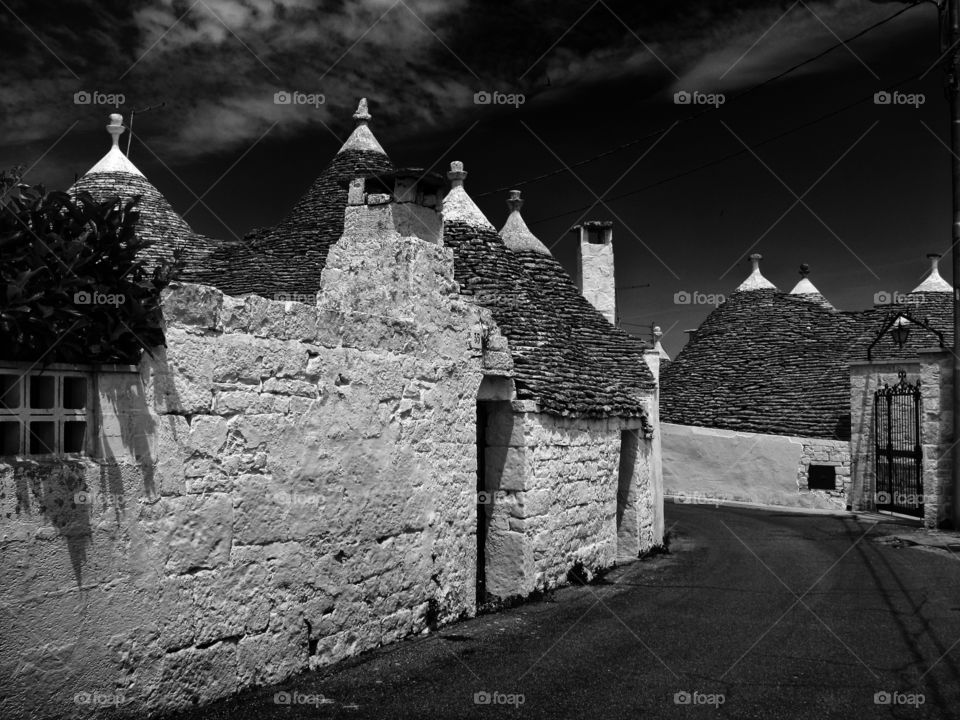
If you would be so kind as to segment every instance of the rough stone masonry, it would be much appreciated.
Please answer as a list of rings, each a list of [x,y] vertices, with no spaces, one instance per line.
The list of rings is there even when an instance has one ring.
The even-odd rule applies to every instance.
[[[94,377],[97,451],[81,459],[4,458],[0,471],[4,628],[0,649],[3,717],[89,717],[104,709],[75,697],[110,698],[126,713],[149,716],[226,696],[251,686],[274,682],[476,612],[477,538],[477,396],[485,372],[508,378],[512,368],[508,345],[484,309],[457,294],[451,251],[439,244],[397,234],[390,204],[348,206],[343,237],[329,252],[316,305],[232,297],[206,285],[176,284],[163,293],[166,345],[135,367],[97,368]],[[618,546],[630,556],[661,541],[662,519],[649,465],[653,445],[636,433],[636,420],[559,418],[542,414],[533,402],[507,401],[515,429],[500,445],[517,450],[524,462],[490,521],[503,528],[500,564],[487,565],[489,578],[508,596],[562,583],[574,565],[592,572],[617,560]],[[621,445],[634,442],[625,471]]]

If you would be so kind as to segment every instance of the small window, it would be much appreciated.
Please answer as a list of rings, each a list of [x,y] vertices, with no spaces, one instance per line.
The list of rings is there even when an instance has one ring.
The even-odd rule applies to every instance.
[[[22,382],[19,378],[13,375],[0,375],[0,409],[16,409],[20,407],[21,403],[20,399]]]
[[[808,489],[813,490],[836,490],[836,467],[832,466],[818,465],[810,465],[808,471]]]
[[[54,455],[82,453],[86,451],[89,437],[90,407],[92,392],[92,376],[79,371],[21,371],[9,369],[0,371],[0,455]]]

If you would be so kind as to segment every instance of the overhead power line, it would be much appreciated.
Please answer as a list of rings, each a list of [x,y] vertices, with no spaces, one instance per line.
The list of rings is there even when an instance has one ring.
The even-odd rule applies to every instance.
[[[521,187],[568,172],[660,136],[675,127],[717,112],[717,110],[706,108],[698,112],[693,113],[673,123],[585,159],[533,177],[475,195],[477,199]],[[822,58],[837,49],[887,24],[918,5],[908,5],[887,17],[834,44],[813,56],[801,61],[761,82],[730,96],[724,104],[724,108],[728,107],[729,103],[737,101]]]
[[[673,181],[696,173],[748,153],[748,148],[741,148],[730,153],[689,169],[637,188],[604,198],[603,202],[611,202],[655,188]],[[751,144],[751,149],[761,147],[839,115],[859,105],[873,101],[874,94],[870,93],[855,101],[781,132]],[[537,224],[572,214],[585,211],[595,207],[595,203],[548,216],[526,221],[528,225]],[[888,91],[900,88],[922,77],[927,71],[923,71],[910,76],[887,88]]]

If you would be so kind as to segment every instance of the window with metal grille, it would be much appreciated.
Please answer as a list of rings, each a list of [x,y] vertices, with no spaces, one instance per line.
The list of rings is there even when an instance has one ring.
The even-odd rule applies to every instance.
[[[808,471],[808,489],[813,490],[836,490],[836,466],[814,465],[810,464]]]
[[[23,455],[32,456],[78,454],[88,452],[91,421],[92,375],[78,371],[21,371],[0,369],[0,456]]]

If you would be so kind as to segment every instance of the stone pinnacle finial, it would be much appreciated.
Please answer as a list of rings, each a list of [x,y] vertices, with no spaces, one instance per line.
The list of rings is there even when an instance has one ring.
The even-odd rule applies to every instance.
[[[358,125],[366,124],[372,117],[368,111],[368,103],[366,98],[361,98],[356,111],[352,117],[356,120]]]
[[[461,187],[463,186],[464,182],[463,182],[467,175],[467,172],[463,170],[463,163],[459,161],[452,161],[450,165],[450,170],[447,174],[448,179],[450,180],[452,188]]]
[[[524,201],[521,197],[521,190],[511,190],[509,197],[506,202],[510,211],[513,212],[519,212],[521,209]]]
[[[759,263],[762,258],[762,255],[758,253],[754,253],[749,256],[749,258],[752,264],[752,269],[758,272],[759,268]]]
[[[661,328],[658,325],[654,324],[651,327],[651,333],[654,344],[659,343],[663,335]]]
[[[124,131],[122,115],[117,113],[114,113],[109,115],[109,124],[105,127],[112,138],[112,146],[119,148],[119,137]]]
[[[912,291],[913,293],[932,292],[953,292],[953,286],[941,276],[939,270],[939,262],[941,255],[937,253],[930,253],[926,255],[930,262],[930,270],[926,278]]]
[[[808,263],[802,263],[800,266],[799,273],[802,278],[806,278],[810,273],[810,269]]]

